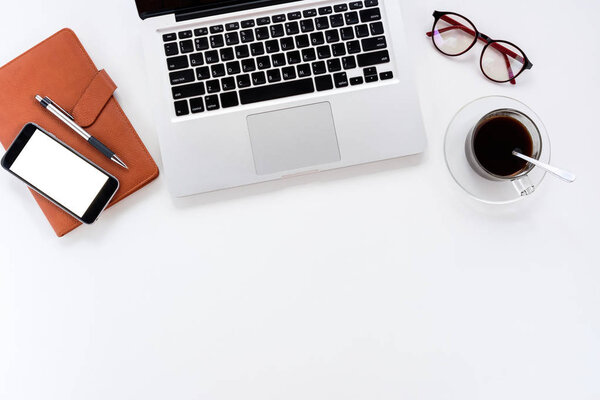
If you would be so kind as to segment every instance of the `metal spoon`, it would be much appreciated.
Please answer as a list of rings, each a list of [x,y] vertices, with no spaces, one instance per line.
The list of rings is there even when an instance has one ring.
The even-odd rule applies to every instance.
[[[512,153],[513,155],[522,159],[549,172],[554,175],[563,180],[570,183],[575,182],[576,178],[575,174],[558,168],[547,164],[522,154],[515,150],[513,150]]]

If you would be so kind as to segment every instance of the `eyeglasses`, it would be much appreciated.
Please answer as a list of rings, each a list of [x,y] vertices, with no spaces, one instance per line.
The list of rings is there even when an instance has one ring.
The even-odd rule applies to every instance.
[[[508,82],[515,84],[515,80],[525,69],[531,69],[533,65],[521,49],[508,41],[492,39],[488,36],[479,32],[470,20],[458,14],[451,12],[434,11],[434,24],[431,32],[427,32],[427,36],[432,37],[433,44],[440,52],[448,56],[459,56],[470,50],[478,40],[486,42],[480,57],[480,67],[484,75],[492,81],[502,83]]]

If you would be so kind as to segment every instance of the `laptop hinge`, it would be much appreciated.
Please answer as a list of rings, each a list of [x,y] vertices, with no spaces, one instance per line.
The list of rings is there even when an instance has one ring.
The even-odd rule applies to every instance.
[[[175,13],[175,17],[177,22],[190,20],[205,17],[222,14],[245,10],[281,4],[300,0],[232,0],[234,1],[229,1],[217,7],[207,7],[183,12]]]

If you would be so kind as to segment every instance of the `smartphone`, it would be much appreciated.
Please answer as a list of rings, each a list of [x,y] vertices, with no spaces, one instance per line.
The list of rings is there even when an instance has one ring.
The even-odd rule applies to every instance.
[[[83,223],[90,224],[97,220],[100,214],[108,204],[118,189],[119,183],[117,179],[93,163],[59,140],[53,135],[34,123],[27,123],[3,156],[1,162],[2,167],[25,183],[31,188]]]

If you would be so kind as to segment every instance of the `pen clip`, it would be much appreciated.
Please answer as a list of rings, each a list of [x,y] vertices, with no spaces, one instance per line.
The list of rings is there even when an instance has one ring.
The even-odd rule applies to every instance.
[[[74,117],[60,106],[47,96],[43,98],[49,103],[56,107],[58,109],[69,118],[74,121]]]

